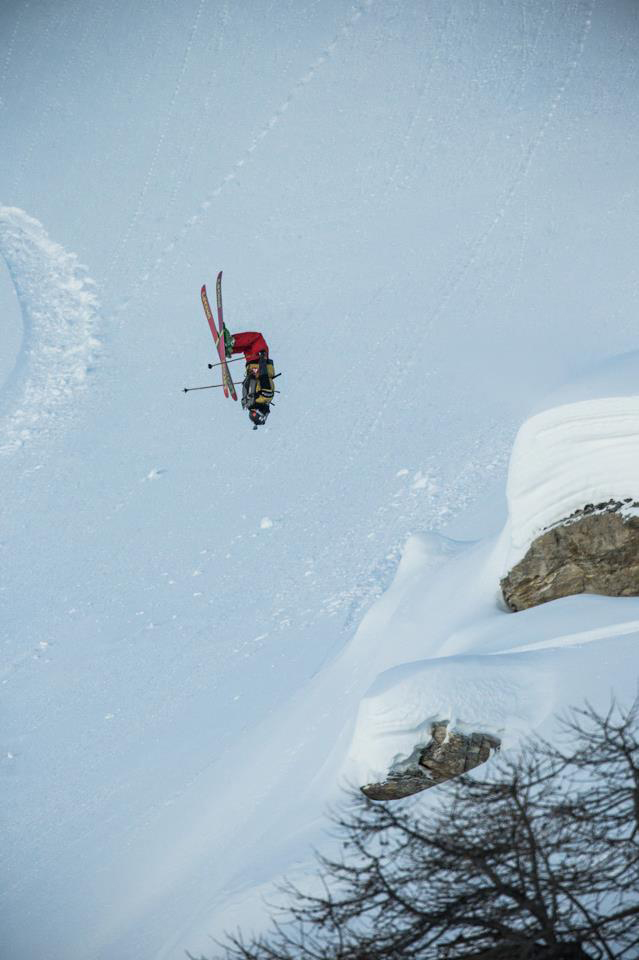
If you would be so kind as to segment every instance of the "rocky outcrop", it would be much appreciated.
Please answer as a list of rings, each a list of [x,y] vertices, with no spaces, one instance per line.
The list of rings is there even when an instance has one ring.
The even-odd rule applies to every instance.
[[[610,596],[639,596],[639,503],[628,499],[623,501],[611,500],[605,503],[589,504],[542,534],[532,543],[523,559],[500,581],[504,600],[511,610],[518,611],[565,596],[583,593],[592,593]]]
[[[468,771],[486,761],[495,750],[499,749],[500,743],[498,739],[483,733],[466,734],[449,728],[448,721],[433,722],[431,729],[431,739],[426,746],[420,745],[411,757],[389,773],[385,780],[363,786],[361,791],[371,800],[390,800],[401,799],[434,786]]]

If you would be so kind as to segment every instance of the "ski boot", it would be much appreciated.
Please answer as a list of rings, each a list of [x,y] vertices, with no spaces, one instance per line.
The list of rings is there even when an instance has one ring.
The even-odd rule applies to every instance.
[[[235,338],[231,335],[225,325],[223,328],[224,336],[225,352],[226,358],[230,358],[233,352],[234,340]]]

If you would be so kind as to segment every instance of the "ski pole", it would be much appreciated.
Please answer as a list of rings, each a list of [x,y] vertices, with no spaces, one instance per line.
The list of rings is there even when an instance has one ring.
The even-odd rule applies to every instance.
[[[221,388],[225,386],[224,384],[217,384],[219,385],[214,385],[200,386],[192,388],[183,388],[182,392],[190,392],[196,390],[213,389],[217,388]],[[240,385],[243,381],[233,381],[234,385]]]
[[[241,357],[237,357],[232,359],[228,359],[225,361],[227,364],[233,362],[237,362],[245,359],[243,356]],[[220,361],[216,363],[208,363],[208,368],[211,369],[217,366],[222,365]]]
[[[213,389],[224,386],[221,384],[219,385],[214,385],[202,386],[191,388],[183,388],[184,393],[190,392],[196,390]]]

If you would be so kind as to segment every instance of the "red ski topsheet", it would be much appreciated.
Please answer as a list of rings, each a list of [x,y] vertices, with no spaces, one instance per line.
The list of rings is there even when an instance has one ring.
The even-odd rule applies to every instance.
[[[201,297],[203,306],[212,335],[219,354],[224,388],[224,393],[227,398],[229,394],[237,401],[237,394],[227,367],[224,339],[216,327],[210,306],[205,285],[201,287]],[[221,281],[221,272],[218,278],[218,286]],[[223,330],[223,326],[219,329]]]

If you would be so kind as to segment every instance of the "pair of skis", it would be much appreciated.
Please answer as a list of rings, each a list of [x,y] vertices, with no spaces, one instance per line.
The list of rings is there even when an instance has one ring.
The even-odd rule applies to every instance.
[[[204,310],[220,359],[220,366],[222,373],[222,384],[225,396],[231,396],[237,402],[237,395],[234,384],[227,365],[225,343],[221,285],[222,281],[222,270],[217,274],[216,287],[216,296],[218,325],[217,326],[211,310],[205,284],[201,289],[201,297]]]

